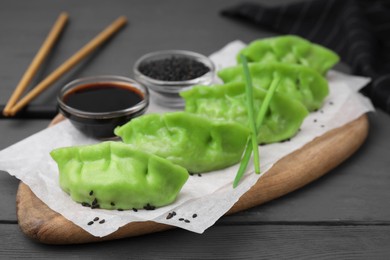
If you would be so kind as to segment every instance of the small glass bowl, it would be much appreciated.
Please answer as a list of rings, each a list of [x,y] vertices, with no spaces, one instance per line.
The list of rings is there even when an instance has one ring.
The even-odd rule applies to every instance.
[[[114,137],[114,129],[118,126],[125,124],[133,118],[142,115],[148,107],[149,103],[149,94],[148,89],[141,84],[134,80],[129,78],[118,76],[95,76],[75,80],[69,83],[62,88],[57,98],[59,110],[75,127],[85,134],[92,137],[105,139]],[[142,100],[138,103],[125,109],[105,112],[90,112],[77,109],[66,104],[66,96],[77,88],[83,86],[89,86],[93,87],[94,84],[106,84],[109,86],[123,86],[133,90],[142,96]]]
[[[160,51],[149,53],[138,59],[134,65],[133,70],[135,79],[153,91],[152,96],[154,101],[158,104],[165,107],[178,108],[184,106],[184,101],[179,94],[182,91],[190,89],[195,85],[207,85],[211,84],[214,78],[215,71],[215,67],[212,61],[207,57],[201,54],[189,51],[181,50],[167,50],[163,51]],[[140,72],[139,67],[143,62],[147,62],[165,59],[172,57],[184,57],[192,59],[202,63],[209,68],[209,71],[201,76],[190,80],[180,81],[165,81],[152,78]]]

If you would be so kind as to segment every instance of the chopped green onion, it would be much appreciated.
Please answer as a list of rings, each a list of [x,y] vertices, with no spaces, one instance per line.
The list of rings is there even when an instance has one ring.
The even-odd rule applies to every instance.
[[[263,102],[258,113],[256,124],[257,129],[259,130],[261,126],[268,108],[271,100],[275,91],[278,86],[280,82],[280,78],[277,78],[273,80],[269,89],[268,90]]]
[[[233,188],[236,188],[243,175],[244,174],[249,162],[252,152],[251,137],[249,137],[247,142],[245,151],[241,161],[240,166],[237,173],[233,183]]]
[[[275,91],[277,88],[280,82],[280,78],[277,78],[272,81],[270,88],[269,88],[262,104],[259,111],[256,122],[256,130],[260,128],[264,119],[270,103]],[[253,149],[253,131],[252,134],[248,139],[244,153],[237,173],[233,183],[233,188],[237,187],[239,182],[244,174],[249,162]],[[243,62],[247,62],[246,61],[242,56],[240,57]],[[257,145],[257,136],[255,136],[256,143]],[[256,144],[256,149],[254,150],[258,150]],[[244,68],[244,73],[245,71],[245,66]]]
[[[242,53],[240,57],[242,62],[244,74],[246,82],[246,90],[247,104],[249,123],[251,131],[251,139],[254,161],[254,165],[255,171],[258,175],[260,173],[260,169],[259,154],[257,140],[257,131],[255,115],[254,110],[253,93],[253,89],[251,77],[249,70],[247,60],[246,58]]]

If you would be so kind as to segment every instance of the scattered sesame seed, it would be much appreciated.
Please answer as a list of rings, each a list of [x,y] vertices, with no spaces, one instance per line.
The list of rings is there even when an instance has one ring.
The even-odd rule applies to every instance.
[[[190,220],[186,219],[183,221],[186,223],[190,223]]]
[[[91,225],[95,222],[91,221],[87,223],[89,224],[87,225]]]
[[[144,206],[144,209],[147,210],[153,210],[157,207],[150,205],[148,202],[147,205]]]
[[[86,202],[82,202],[81,205],[85,207],[91,207],[91,205],[90,204]]]
[[[101,219],[103,220],[99,221],[99,224],[101,224],[105,223],[105,219]]]
[[[119,211],[123,211],[123,209],[121,208],[116,209]]]
[[[197,216],[197,214],[194,214],[193,213],[192,218],[196,218]]]
[[[183,221],[185,219],[183,218],[179,218],[179,221]]]
[[[134,208],[131,209],[135,212],[138,212],[138,209]]]
[[[92,206],[96,205],[98,202],[96,198],[95,198],[92,203]]]
[[[171,219],[174,215],[172,213],[168,213],[167,217],[165,218],[167,219]]]
[[[99,217],[95,217],[93,221],[95,221],[95,222],[99,220]]]
[[[198,175],[199,177],[203,177],[202,176],[199,172]]]
[[[93,190],[91,190],[89,194],[91,197],[93,194]]]
[[[111,202],[111,206],[115,206],[115,203],[113,202]]]
[[[99,208],[100,208],[100,205],[99,204],[95,204],[91,206],[92,209]]]

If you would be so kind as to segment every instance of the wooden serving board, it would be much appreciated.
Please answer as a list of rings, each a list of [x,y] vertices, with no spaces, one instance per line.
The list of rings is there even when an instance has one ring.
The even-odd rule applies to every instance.
[[[328,132],[314,140],[298,150],[281,159],[246,193],[240,199],[226,214],[232,214],[267,202],[300,188],[325,174],[352,155],[361,145],[367,137],[369,126],[367,116],[363,116],[341,127]],[[109,240],[141,235],[170,229],[172,226],[156,223],[151,221],[129,223],[110,235],[101,238],[93,236],[59,214],[53,211],[32,193],[28,186],[21,182],[18,189],[16,201],[18,221],[22,231],[29,237],[43,243],[52,244],[70,244],[85,243]],[[63,118],[57,117],[51,123],[55,123]]]

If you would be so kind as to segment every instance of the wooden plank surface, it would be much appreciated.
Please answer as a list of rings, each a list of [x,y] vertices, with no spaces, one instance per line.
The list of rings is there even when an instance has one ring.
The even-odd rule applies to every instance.
[[[246,193],[240,199],[229,211],[229,215],[261,204],[284,195],[302,187],[325,174],[348,158],[359,148],[366,138],[368,133],[368,117],[364,115],[359,118],[339,128],[330,131],[315,139],[298,150],[281,159]],[[91,235],[49,208],[33,194],[26,184],[20,183],[16,201],[18,222],[23,232],[29,237],[43,243],[54,244],[72,244],[111,240],[167,230],[171,226],[150,222],[142,222],[130,223],[124,226],[117,231],[105,237],[99,238]],[[54,121],[61,120],[58,116]]]
[[[200,235],[178,229],[143,236],[95,244],[87,244],[67,246],[50,245],[40,244],[20,235],[17,225],[1,225],[2,236],[8,238],[3,240],[0,246],[0,256],[7,258],[22,257],[33,259],[110,259],[114,258],[141,259],[274,259],[387,259],[390,254],[390,226],[362,225],[346,225],[330,226],[313,224],[315,225],[237,225],[230,226],[218,225],[211,228],[205,233]]]

